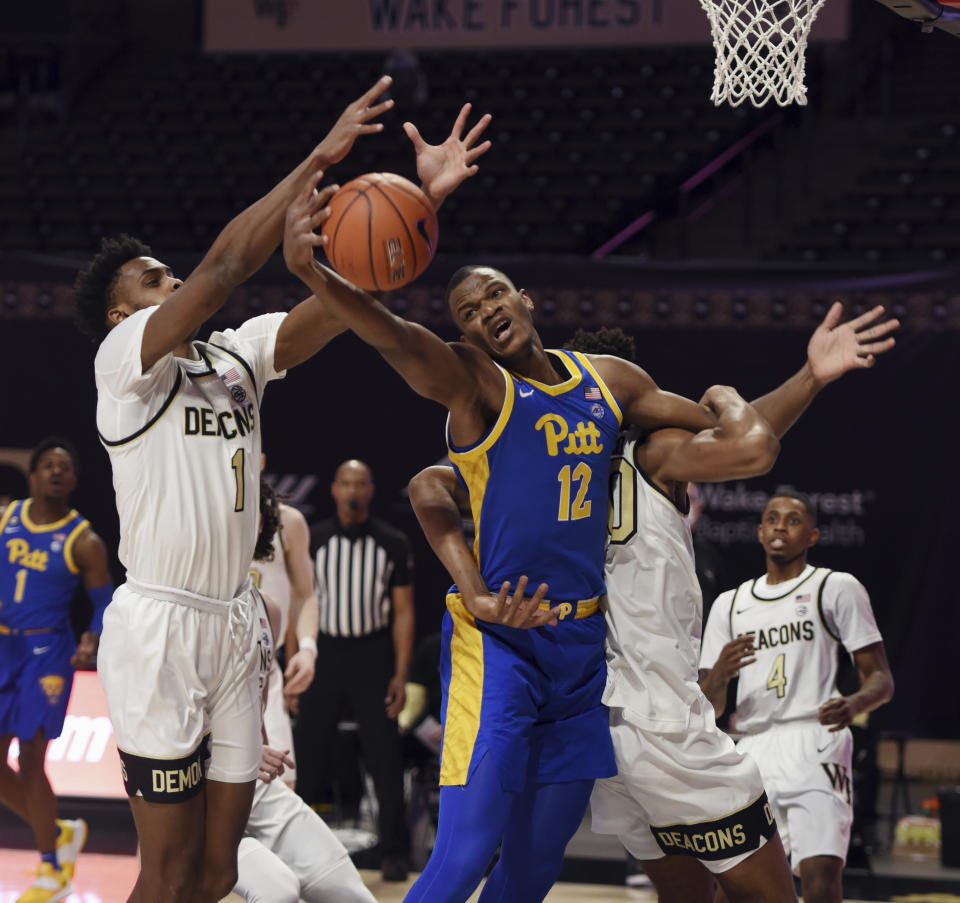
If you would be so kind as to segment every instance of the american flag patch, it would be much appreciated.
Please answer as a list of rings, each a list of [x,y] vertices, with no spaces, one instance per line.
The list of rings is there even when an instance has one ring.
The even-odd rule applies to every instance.
[[[597,401],[601,400],[602,396],[599,388],[595,386],[589,386],[584,388],[584,396],[586,400]]]
[[[220,376],[221,378],[227,386],[230,386],[241,381],[242,377],[238,370],[234,367],[232,367]]]
[[[805,603],[809,603],[811,600],[811,596],[809,592],[801,594],[797,594],[795,597],[795,603],[800,604]]]
[[[56,542],[65,542],[67,537],[65,533],[54,533],[52,539]]]

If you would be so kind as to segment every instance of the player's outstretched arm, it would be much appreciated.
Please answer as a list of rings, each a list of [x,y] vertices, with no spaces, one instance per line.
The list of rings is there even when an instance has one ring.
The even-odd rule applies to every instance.
[[[713,386],[705,394],[700,403],[712,409],[717,419],[717,425],[695,434],[684,430],[668,429],[655,431],[647,442],[637,447],[637,463],[647,474],[660,483],[697,481],[712,482],[756,476],[766,473],[772,468],[779,452],[779,442],[764,419],[731,387]]]
[[[503,379],[490,359],[481,353],[459,352],[423,326],[395,316],[376,300],[315,260],[313,250],[324,242],[313,230],[323,213],[322,197],[308,184],[288,208],[284,238],[284,257],[289,270],[300,278],[327,305],[329,310],[366,342],[376,348],[387,361],[419,394],[450,407],[489,392],[498,410],[504,394]]]
[[[836,732],[850,725],[859,714],[870,711],[886,703],[892,698],[894,690],[894,681],[882,641],[861,648],[852,654],[860,677],[861,685],[858,691],[848,696],[830,699],[818,708],[818,719],[821,724],[830,725],[831,732]]]
[[[515,591],[510,595],[510,584],[506,582],[495,596],[487,588],[464,536],[459,503],[468,504],[465,492],[451,467],[433,466],[422,471],[409,482],[409,493],[411,503],[429,544],[456,584],[468,611],[478,619],[520,628],[536,627],[558,623],[559,606],[549,610],[540,609],[540,604],[545,598],[547,584],[541,584],[532,598],[523,596],[528,581],[525,575],[519,578]]]
[[[878,323],[885,310],[881,305],[845,323],[839,324],[844,309],[841,302],[835,302],[813,334],[808,344],[808,359],[801,369],[777,389],[751,403],[767,420],[777,437],[781,438],[805,410],[823,387],[851,370],[864,369],[874,366],[877,357],[894,347],[895,339],[891,334],[899,328],[899,321],[895,318]]]
[[[715,412],[706,405],[660,389],[651,377],[638,366],[621,358],[608,355],[589,355],[593,364],[620,406],[625,422],[649,430],[671,427],[683,429],[695,433],[714,427],[717,422]]]
[[[285,695],[298,695],[307,689],[313,681],[317,653],[316,642],[319,626],[319,603],[315,592],[314,573],[309,551],[309,530],[305,519],[301,512],[287,505],[282,505],[280,511],[283,530],[285,565],[291,592],[290,622],[294,627],[297,640],[297,652],[288,654],[284,690]]]
[[[292,198],[318,173],[344,158],[359,135],[382,131],[383,125],[371,121],[392,106],[392,101],[376,104],[376,98],[389,86],[391,79],[384,77],[345,109],[326,137],[317,145],[305,160],[264,196],[231,220],[218,236],[198,266],[151,318],[144,331],[141,349],[141,363],[144,371],[192,336],[203,323],[222,306],[233,289],[260,269],[282,240],[285,211]]]
[[[426,144],[414,123],[404,122],[403,127],[414,146],[421,187],[434,209],[438,210],[446,197],[466,179],[476,174],[479,168],[475,161],[491,147],[490,141],[477,142],[489,124],[492,118],[490,114],[484,114],[466,135],[462,137],[472,105],[466,102],[461,109],[449,136],[439,145]]]
[[[112,597],[113,587],[109,570],[107,552],[104,542],[91,528],[87,528],[75,541],[73,549],[73,557],[81,575],[81,580],[93,606],[93,614],[87,630],[82,633],[75,652],[71,659],[71,663],[74,668],[81,669],[89,665],[96,654],[102,629],[103,614]]]

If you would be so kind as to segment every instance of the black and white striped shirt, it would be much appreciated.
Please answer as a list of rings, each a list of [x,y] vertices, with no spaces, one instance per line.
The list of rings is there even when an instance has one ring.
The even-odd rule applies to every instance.
[[[402,532],[381,520],[372,517],[360,524],[343,527],[336,516],[313,526],[311,530],[311,549],[317,582],[320,607],[320,633],[336,637],[354,637],[363,636],[389,628],[391,621],[391,587],[409,585],[412,581],[412,564],[409,540]]]

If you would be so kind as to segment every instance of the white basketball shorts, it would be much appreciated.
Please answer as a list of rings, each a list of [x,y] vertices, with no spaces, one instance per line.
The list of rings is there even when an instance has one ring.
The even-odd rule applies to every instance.
[[[256,779],[261,757],[261,702],[259,692],[264,653],[257,624],[261,615],[260,603],[249,590],[232,602],[218,603],[216,610],[206,610],[166,598],[156,598],[134,590],[129,583],[120,586],[106,610],[98,655],[98,667],[118,745],[128,795],[140,795],[152,802],[181,803],[200,792],[205,778],[236,784]]]
[[[836,856],[845,862],[853,819],[852,796],[852,735],[849,729],[833,732],[816,722],[800,722],[795,724],[779,725],[755,735],[742,737],[736,747],[754,759],[759,767],[792,868],[797,874],[801,860],[818,855]]]
[[[712,873],[722,873],[744,861],[777,831],[757,766],[737,750],[732,740],[716,727],[711,704],[704,698],[695,702],[688,729],[675,732],[652,731],[628,721],[623,709],[611,708],[611,730],[619,775],[597,781],[591,799],[592,826],[595,833],[616,834],[629,852],[639,860],[654,860],[669,855],[686,855],[700,860]]]

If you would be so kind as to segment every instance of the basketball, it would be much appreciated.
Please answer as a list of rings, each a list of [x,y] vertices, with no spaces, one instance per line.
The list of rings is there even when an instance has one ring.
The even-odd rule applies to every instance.
[[[435,213],[423,191],[407,179],[393,173],[369,173],[353,180],[340,188],[330,201],[331,215],[324,224],[322,231],[327,237],[326,254],[333,268],[341,275],[359,287],[371,291],[385,291],[406,285],[422,273],[433,258],[438,241],[438,226]]]

